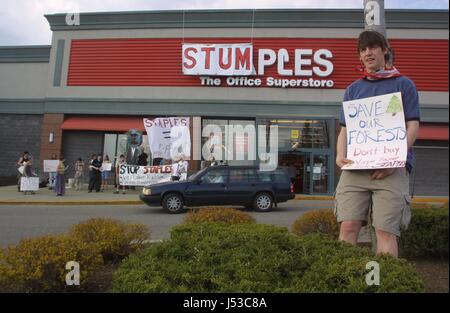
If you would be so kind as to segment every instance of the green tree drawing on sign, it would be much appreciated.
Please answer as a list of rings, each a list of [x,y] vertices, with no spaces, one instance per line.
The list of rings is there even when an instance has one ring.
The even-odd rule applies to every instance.
[[[402,104],[400,100],[397,96],[393,95],[391,99],[387,108],[386,114],[387,113],[392,113],[392,116],[395,116],[397,112],[402,112],[403,108],[402,109]]]

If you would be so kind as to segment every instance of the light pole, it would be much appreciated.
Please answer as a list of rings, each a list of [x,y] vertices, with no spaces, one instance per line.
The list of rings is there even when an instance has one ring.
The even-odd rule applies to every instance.
[[[364,20],[365,30],[371,30],[376,31],[380,33],[387,39],[385,17],[384,0],[363,0],[364,12]],[[389,46],[387,57],[386,64],[389,68],[393,66],[394,58],[394,53],[393,49]]]

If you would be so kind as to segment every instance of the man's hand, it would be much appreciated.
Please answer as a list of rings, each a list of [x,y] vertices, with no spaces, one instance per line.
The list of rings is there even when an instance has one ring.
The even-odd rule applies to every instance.
[[[344,157],[337,157],[336,159],[336,163],[341,169],[344,165],[348,164],[352,164],[353,162],[353,161]]]
[[[378,169],[373,171],[371,175],[371,178],[374,179],[382,179],[393,174],[395,172],[396,168],[388,168],[384,169]]]

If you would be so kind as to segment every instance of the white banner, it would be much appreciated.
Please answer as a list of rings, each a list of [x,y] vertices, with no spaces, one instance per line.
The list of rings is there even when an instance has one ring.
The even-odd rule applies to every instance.
[[[189,125],[190,127],[190,121],[189,117],[168,117],[166,118],[157,118],[152,120],[145,118],[143,120],[146,131],[148,136],[149,146],[153,158],[173,159],[176,156],[183,154],[186,158],[190,158],[191,143]]]
[[[39,189],[39,177],[21,177],[20,187],[20,191],[38,191]]]
[[[59,163],[59,160],[44,160],[43,163],[43,172],[55,172],[57,171],[57,167]]]
[[[146,186],[154,184],[171,180],[172,165],[154,166],[148,166],[126,165],[120,165],[119,170],[119,184],[126,186]]]
[[[230,76],[244,76],[255,75],[253,64],[253,48],[252,44],[245,43],[243,44],[183,44],[182,49],[182,60],[183,74],[188,75],[207,75]]]
[[[401,93],[399,92],[379,96],[343,102],[347,133],[347,158],[355,163],[343,167],[343,169],[366,169],[389,168],[404,167],[406,162],[407,154],[407,135]]]

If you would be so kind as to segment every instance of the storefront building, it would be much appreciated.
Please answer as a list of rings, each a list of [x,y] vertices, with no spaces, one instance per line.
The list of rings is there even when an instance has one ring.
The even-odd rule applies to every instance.
[[[81,13],[79,25],[68,25],[66,14],[45,15],[53,32],[51,46],[0,47],[0,144],[2,148],[0,176],[5,181],[13,179],[17,170],[15,164],[23,151],[30,150],[38,166],[53,153],[63,154],[70,166],[80,156],[86,161],[93,152],[116,157],[125,150],[125,132],[132,128],[144,131],[143,118],[186,116],[190,118],[192,156],[200,156],[202,143],[208,140],[201,128],[211,123],[222,127],[236,125],[243,126],[278,125],[278,160],[281,165],[295,168],[295,191],[301,194],[331,195],[339,178],[339,171],[335,165],[336,138],[339,128],[337,120],[345,88],[361,76],[356,48],[356,38],[364,27],[362,10],[214,10],[210,11],[184,11],[97,13]],[[420,133],[414,149],[416,154],[416,168],[411,177],[411,185],[416,195],[448,195],[448,11],[414,10],[386,10],[388,37],[396,55],[396,68],[414,81],[419,91],[422,119]],[[252,75],[221,76],[187,73],[186,68],[195,71],[198,62],[207,62],[209,53],[220,53],[223,68],[247,68],[249,57],[252,61]],[[227,52],[231,44],[248,44],[252,49]],[[245,137],[239,143],[244,150],[258,142]],[[190,160],[190,171],[199,170],[201,160]],[[208,44],[225,45],[223,51],[208,48]],[[230,164],[248,164],[257,161],[229,161]],[[196,50],[190,45],[198,44],[207,50]],[[223,135],[225,147],[231,139]],[[207,58],[196,59],[199,51]]]

